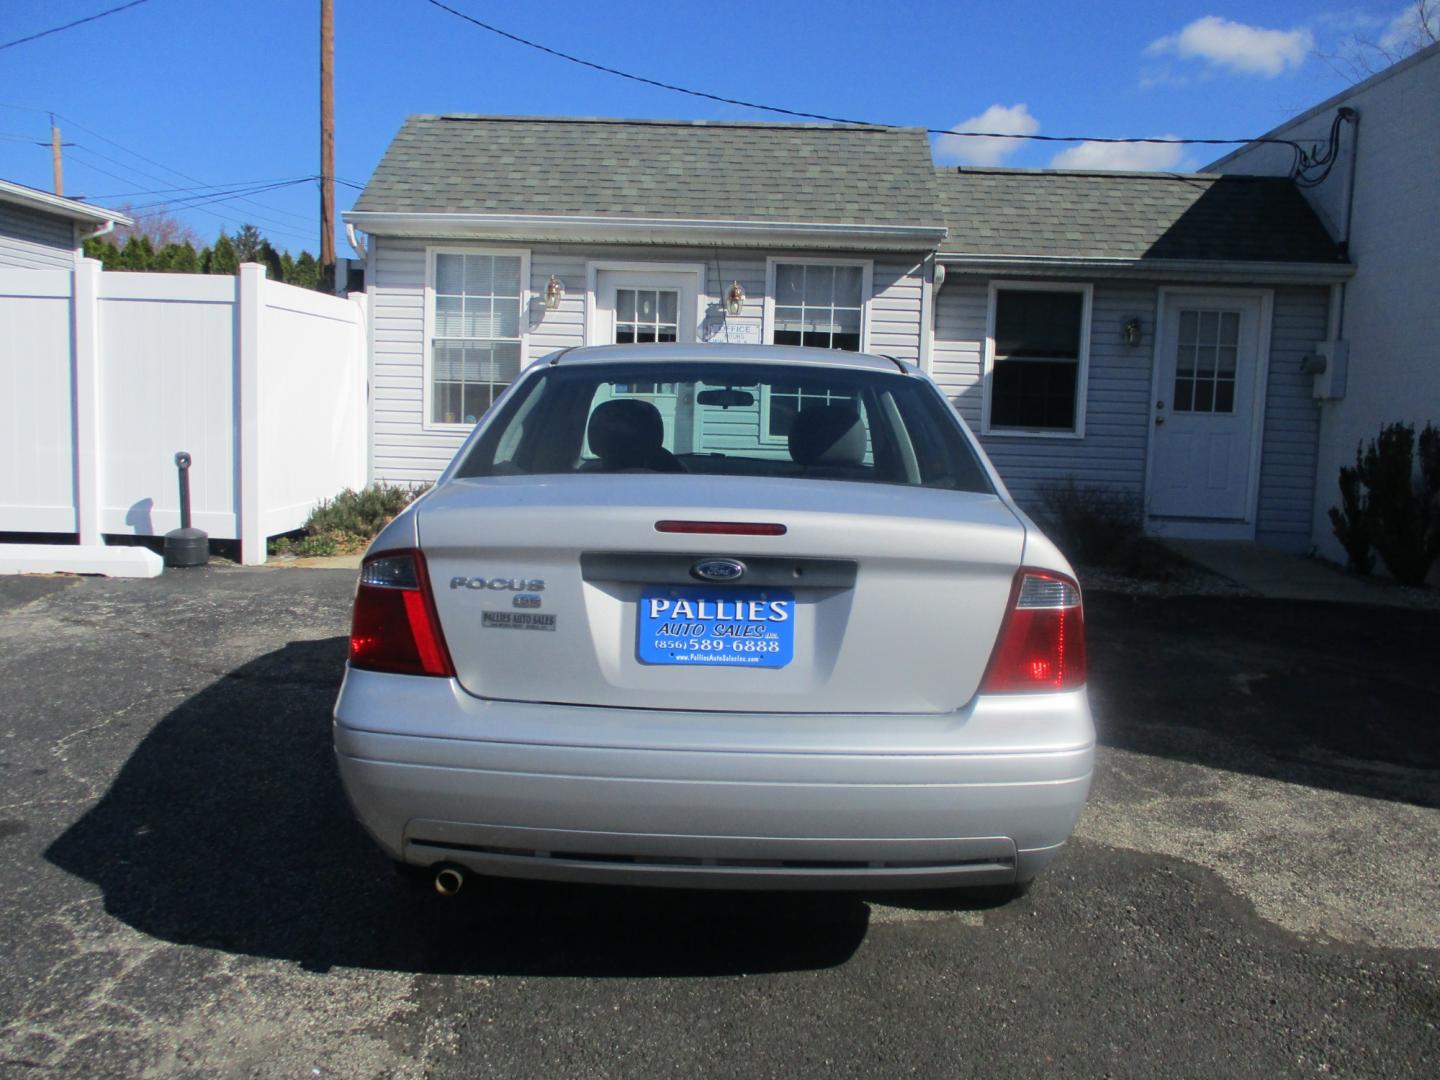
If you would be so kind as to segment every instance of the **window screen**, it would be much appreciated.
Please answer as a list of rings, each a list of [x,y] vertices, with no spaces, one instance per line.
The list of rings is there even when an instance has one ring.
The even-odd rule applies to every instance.
[[[863,304],[863,267],[859,265],[840,265],[779,263],[775,266],[774,344],[807,346],[858,352],[861,347],[861,327]]]
[[[431,421],[435,423],[474,424],[519,372],[521,364],[520,326],[522,289],[520,256],[461,253],[436,253],[435,262],[433,335],[431,342]]]

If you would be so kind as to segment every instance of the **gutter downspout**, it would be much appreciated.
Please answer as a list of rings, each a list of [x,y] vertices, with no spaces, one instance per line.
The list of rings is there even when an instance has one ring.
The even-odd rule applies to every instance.
[[[1353,221],[1353,212],[1358,159],[1358,141],[1360,118],[1358,110],[1346,108],[1341,111],[1352,124],[1352,141],[1347,179],[1344,230],[1343,236],[1339,244],[1342,256],[1348,261],[1350,257],[1350,246]],[[1343,282],[1332,288],[1332,310],[1333,331],[1329,340],[1337,341],[1343,338],[1345,306],[1347,295],[1347,284]]]
[[[108,235],[113,232],[116,227],[116,221],[111,219],[87,233],[82,231],[78,236],[82,243],[85,240],[97,238]]]
[[[368,262],[368,253],[365,243],[359,239],[357,231],[353,223],[345,222],[345,234],[350,245],[362,261]]]

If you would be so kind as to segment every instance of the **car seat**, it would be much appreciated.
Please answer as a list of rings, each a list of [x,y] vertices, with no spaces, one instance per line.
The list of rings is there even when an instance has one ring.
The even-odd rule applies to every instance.
[[[608,472],[632,471],[685,472],[679,460],[663,446],[664,432],[663,419],[658,409],[650,402],[633,399],[618,399],[605,402],[596,408],[588,421],[587,434],[590,447],[600,460],[589,467]]]

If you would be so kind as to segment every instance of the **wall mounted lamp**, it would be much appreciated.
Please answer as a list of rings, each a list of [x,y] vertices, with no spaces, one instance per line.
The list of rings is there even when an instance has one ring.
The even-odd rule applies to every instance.
[[[741,314],[746,297],[744,290],[738,281],[733,281],[726,294],[726,310],[728,315],[737,316]]]
[[[1122,325],[1122,339],[1124,344],[1129,347],[1136,347],[1140,345],[1142,338],[1142,327],[1139,317],[1132,316]]]
[[[546,287],[544,297],[544,305],[547,311],[557,310],[565,294],[565,288],[563,282],[553,273],[549,278]]]

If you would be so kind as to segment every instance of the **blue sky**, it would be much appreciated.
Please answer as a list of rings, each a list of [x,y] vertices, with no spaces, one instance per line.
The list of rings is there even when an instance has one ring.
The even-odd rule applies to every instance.
[[[1097,136],[1243,137],[1257,135],[1354,81],[1333,58],[1353,35],[1384,42],[1409,6],[1405,0],[1346,3],[1119,2],[1082,4],[792,2],[570,4],[446,0],[450,5],[513,32],[610,66],[706,91],[806,111],[887,123]],[[289,180],[318,172],[318,3],[280,0],[149,0],[140,6],[37,41],[0,50],[0,178],[50,189],[49,112],[55,111],[65,140],[65,193],[113,206],[209,196],[229,185]],[[421,0],[336,0],[337,177],[363,184],[407,113],[434,112],[766,120],[780,117],[662,91],[570,65],[483,32]],[[1223,147],[1073,148],[1052,144],[941,139],[936,154],[943,160],[1024,166],[1195,168],[1221,155]],[[318,194],[312,181],[175,212],[205,239],[252,221],[280,248],[317,250]],[[119,0],[6,0],[0,7],[0,44],[116,6]],[[342,183],[336,193],[342,210],[359,194]]]

